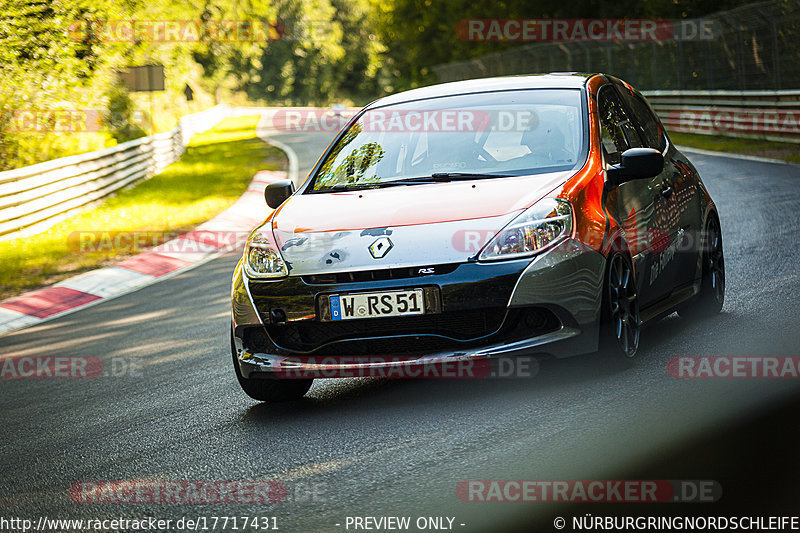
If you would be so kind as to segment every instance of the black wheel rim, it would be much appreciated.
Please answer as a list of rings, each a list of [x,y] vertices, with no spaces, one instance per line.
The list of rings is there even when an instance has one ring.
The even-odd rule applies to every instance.
[[[712,220],[708,225],[707,244],[707,260],[706,267],[710,284],[714,297],[717,302],[722,302],[724,298],[725,286],[725,277],[724,258],[721,235],[716,221]]]
[[[621,349],[627,357],[633,357],[638,349],[640,324],[639,323],[639,308],[633,272],[628,262],[620,254],[613,257],[610,267],[608,283],[609,289],[609,298],[611,317],[611,324],[614,329],[614,333]]]

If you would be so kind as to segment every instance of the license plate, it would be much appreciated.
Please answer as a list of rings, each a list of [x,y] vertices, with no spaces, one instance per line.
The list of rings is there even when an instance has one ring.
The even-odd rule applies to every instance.
[[[329,296],[331,320],[341,320],[416,315],[425,314],[423,289],[418,289],[409,290],[335,295]]]

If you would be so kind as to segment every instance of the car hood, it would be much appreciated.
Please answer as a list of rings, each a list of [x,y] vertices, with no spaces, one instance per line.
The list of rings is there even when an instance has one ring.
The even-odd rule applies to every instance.
[[[272,217],[273,234],[292,276],[432,265],[463,262],[475,256],[487,241],[523,210],[565,181],[573,172],[559,172],[530,176],[452,182],[322,194],[298,194],[289,199]]]

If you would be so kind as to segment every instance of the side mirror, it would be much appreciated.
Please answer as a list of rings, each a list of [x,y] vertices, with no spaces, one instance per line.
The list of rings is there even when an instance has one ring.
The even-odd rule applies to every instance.
[[[264,192],[267,205],[272,209],[276,209],[288,198],[293,194],[295,190],[293,182],[290,180],[280,180],[267,185]]]
[[[639,179],[648,179],[658,175],[663,171],[664,165],[664,159],[662,154],[658,150],[651,148],[631,148],[622,153],[620,164],[609,168],[607,172],[609,183],[613,186],[617,186],[628,181]]]

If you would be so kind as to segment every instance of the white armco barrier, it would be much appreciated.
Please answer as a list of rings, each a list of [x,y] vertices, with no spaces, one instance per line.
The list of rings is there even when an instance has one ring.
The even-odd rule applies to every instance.
[[[356,108],[344,108],[335,113],[329,108],[236,108],[220,105],[199,113],[183,117],[171,131],[130,141],[107,149],[59,159],[0,173],[0,240],[12,238],[40,232],[77,211],[99,201],[121,188],[156,174],[180,157],[193,134],[208,130],[226,117],[249,114],[260,114],[269,119],[261,126],[279,132],[330,131],[332,136],[355,112]],[[800,143],[800,90],[776,91],[685,91],[644,91],[645,95],[670,131],[722,135]]]
[[[647,91],[643,93],[659,115],[669,131],[738,137],[800,143],[800,90],[768,91]]]
[[[0,241],[41,231],[79,210],[102,199],[123,187],[157,174],[180,157],[192,135],[209,129],[231,114],[231,108],[220,105],[199,113],[186,116],[170,131],[129,141],[110,148],[63,158],[0,173]]]

